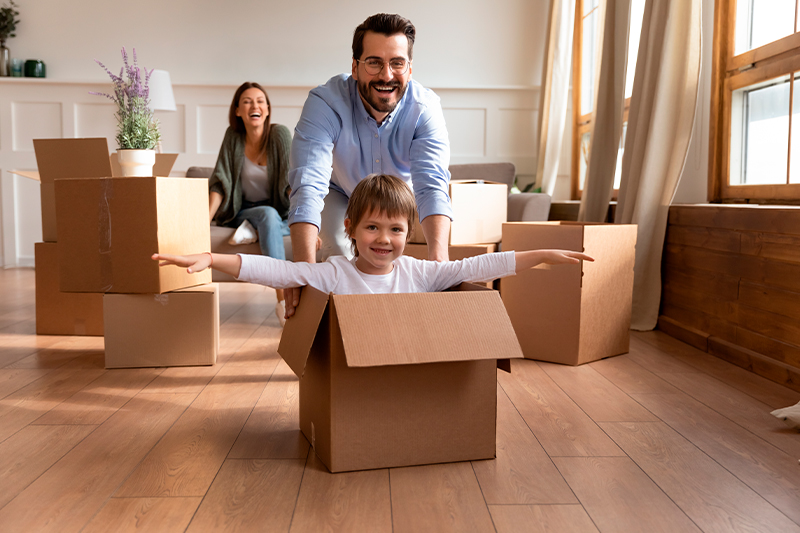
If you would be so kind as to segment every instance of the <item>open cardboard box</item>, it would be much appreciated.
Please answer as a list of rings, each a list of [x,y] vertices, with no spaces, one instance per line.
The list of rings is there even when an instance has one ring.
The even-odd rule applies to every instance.
[[[480,180],[451,180],[449,187],[453,215],[448,244],[456,245],[500,242],[502,235],[502,225],[507,219],[508,188],[506,184]],[[427,242],[422,229],[421,223],[417,219],[409,242],[423,245]]]
[[[60,288],[66,292],[88,292],[157,294],[211,282],[211,269],[195,274],[188,274],[185,268],[174,266],[161,267],[149,257],[155,252],[181,255],[208,252],[210,245],[210,227],[208,223],[208,194],[206,181],[188,178],[148,177],[59,179],[55,181],[56,207],[59,237]]]
[[[43,242],[57,242],[57,232],[55,208],[54,180],[64,178],[99,178],[117,176],[121,175],[115,152],[110,155],[106,138],[80,138],[78,139],[37,139],[33,141],[38,170],[34,171],[14,170],[9,172],[31,179],[40,181]],[[179,154],[157,154],[154,169],[154,176],[168,176]]]
[[[463,283],[458,290],[439,293],[330,295],[306,286],[295,316],[287,321],[277,351],[300,379],[300,428],[330,472],[335,472],[494,458],[496,450],[496,375],[499,359],[519,358],[523,355],[497,292]]]
[[[94,295],[102,298],[105,332],[105,368],[167,367],[180,366],[213,365],[216,361],[219,344],[219,297],[217,284],[209,284],[162,294],[116,294]]]
[[[565,249],[584,252],[594,258],[595,262],[532,269],[500,280],[501,295],[526,358],[573,365],[577,365],[628,352],[637,228],[635,224],[608,224],[573,222],[516,222],[503,224],[503,250]]]
[[[101,294],[60,292],[59,283],[59,269],[57,243],[35,243],[35,277],[36,331],[37,335],[78,335],[103,336],[103,298]]]

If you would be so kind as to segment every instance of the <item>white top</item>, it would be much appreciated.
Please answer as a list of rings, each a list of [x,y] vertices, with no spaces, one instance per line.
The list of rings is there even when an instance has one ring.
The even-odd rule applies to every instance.
[[[345,294],[407,293],[440,291],[466,281],[481,282],[515,274],[516,265],[514,251],[484,254],[457,261],[443,262],[428,261],[402,256],[395,260],[393,271],[385,275],[372,275],[361,272],[355,265],[356,258],[349,260],[342,256],[333,256],[323,263],[311,263],[282,261],[267,256],[240,254],[242,263],[238,279],[275,288],[286,288],[309,285],[325,293]]]
[[[269,200],[269,195],[267,166],[258,165],[246,157],[244,157],[244,164],[242,168],[240,176],[243,196],[245,200],[254,203]]]

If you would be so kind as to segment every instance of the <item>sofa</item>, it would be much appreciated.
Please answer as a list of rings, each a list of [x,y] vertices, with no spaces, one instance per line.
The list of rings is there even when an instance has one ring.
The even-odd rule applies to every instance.
[[[515,166],[511,163],[502,162],[500,163],[486,163],[451,165],[449,169],[453,180],[479,180],[492,181],[506,184],[510,190],[513,185],[516,174]],[[543,221],[548,219],[551,201],[550,195],[541,193],[518,193],[509,195],[508,202],[508,221]],[[260,248],[257,242],[244,245],[228,245],[228,240],[236,229],[211,225],[211,251],[217,253],[233,253],[260,254]],[[213,171],[212,167],[200,167],[192,166],[187,170],[186,177],[192,177],[208,179]],[[283,238],[287,261],[292,259],[291,240],[288,236]],[[214,270],[213,281],[233,281],[232,277]]]

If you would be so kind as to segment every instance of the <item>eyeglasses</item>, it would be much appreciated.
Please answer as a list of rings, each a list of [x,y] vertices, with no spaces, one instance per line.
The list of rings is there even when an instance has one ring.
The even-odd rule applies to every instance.
[[[381,73],[384,69],[386,64],[383,60],[375,58],[369,58],[365,60],[357,60],[358,62],[363,63],[367,73],[371,75],[376,75]],[[393,59],[388,62],[391,71],[396,75],[402,75],[406,73],[410,66],[411,62],[401,58],[399,59]]]

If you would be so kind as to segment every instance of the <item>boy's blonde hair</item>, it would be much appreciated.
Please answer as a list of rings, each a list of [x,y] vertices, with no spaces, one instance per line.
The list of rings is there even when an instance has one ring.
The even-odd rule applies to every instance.
[[[352,233],[364,217],[372,211],[391,217],[398,216],[406,217],[408,224],[407,242],[410,238],[417,216],[416,204],[413,192],[405,182],[396,176],[381,174],[372,174],[360,181],[350,197],[346,212],[346,217],[351,222],[347,231],[355,255],[359,256]]]

